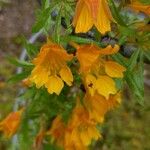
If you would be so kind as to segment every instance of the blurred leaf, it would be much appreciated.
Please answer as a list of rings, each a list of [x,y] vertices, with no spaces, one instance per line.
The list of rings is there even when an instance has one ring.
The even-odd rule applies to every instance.
[[[43,146],[43,150],[63,150],[63,149],[56,146],[57,145],[48,144],[44,144]]]
[[[140,62],[136,65],[138,66],[133,67],[135,68],[131,70],[127,70],[125,74],[126,74],[125,77],[127,83],[132,91],[132,92],[137,98],[137,102],[138,100],[139,104],[143,105],[144,103],[144,75],[143,77],[144,70],[143,55],[141,51],[140,54],[141,52],[140,57]]]
[[[139,0],[140,2],[146,5],[150,5],[150,0]]]
[[[132,71],[136,65],[138,60],[138,55],[139,57],[140,50],[139,49],[137,50],[133,53],[131,57],[128,61],[128,71],[131,72],[132,72]]]
[[[123,86],[123,80],[118,78],[116,78],[115,80],[114,78],[116,85],[116,86],[118,90],[122,90]]]
[[[9,61],[11,63],[19,67],[28,68],[32,68],[34,65],[31,63],[25,61],[19,60],[15,58],[11,57],[7,57],[7,58]]]
[[[8,81],[10,83],[16,83],[26,78],[30,75],[30,72],[23,72],[21,73],[13,75],[10,79],[9,77]]]
[[[29,57],[32,58],[36,56],[38,52],[38,48],[39,49],[37,45],[29,43],[26,41],[24,45],[24,46]]]
[[[47,22],[50,18],[51,7],[49,7],[47,8],[38,12],[40,13],[38,14],[36,23],[33,25],[32,32],[34,33],[38,32],[43,28],[44,28]]]
[[[82,44],[89,44],[93,43],[100,46],[102,46],[104,45],[100,42],[96,42],[93,40],[89,39],[76,36],[70,35],[66,36],[62,36],[61,39],[62,40],[67,42],[71,42],[71,41]]]
[[[112,57],[115,61],[119,62],[119,63],[127,68],[127,71],[125,73],[125,77],[124,77],[132,92],[137,98],[138,101],[142,106],[144,102],[144,89],[143,72],[143,67],[144,69],[143,62],[142,54],[139,53],[143,53],[139,50],[137,50],[132,56],[129,60],[124,57],[119,53],[118,53],[114,55],[112,55]],[[140,63],[139,61],[137,65],[138,56],[141,55],[140,58]],[[119,86],[118,83],[117,84],[116,82],[117,86]]]
[[[126,26],[126,24],[122,18],[122,17],[119,12],[120,12],[116,6],[115,5],[114,1],[113,0],[109,0],[110,4],[110,9],[111,7],[112,14],[114,18],[117,22],[119,24],[122,26]]]
[[[54,37],[56,42],[59,43],[60,41],[61,25],[61,21],[62,13],[62,9],[60,6],[60,9],[56,18],[56,21],[54,29]]]
[[[112,55],[111,57],[120,64],[124,66],[125,67],[129,66],[128,65],[128,61],[127,60],[129,59],[127,59],[119,53]]]
[[[150,63],[150,50],[146,51],[144,51],[144,56]]]
[[[44,9],[48,8],[50,4],[50,0],[42,0],[42,8]]]
[[[49,1],[47,0],[45,1],[44,1],[42,9],[37,11],[36,21],[37,22],[33,25],[32,30],[33,33],[38,32],[43,29],[45,30],[43,31],[47,31],[50,27],[51,23],[51,12],[59,5],[60,1],[61,0],[58,0],[52,1],[50,5],[49,5]],[[47,6],[48,4],[49,6]]]

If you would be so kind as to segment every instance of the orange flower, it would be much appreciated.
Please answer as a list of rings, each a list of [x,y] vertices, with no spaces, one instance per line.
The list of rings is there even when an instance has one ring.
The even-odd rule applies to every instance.
[[[75,27],[75,32],[77,33],[82,32],[86,32],[91,29],[94,24],[100,33],[105,34],[106,32],[111,30],[111,24],[110,26],[112,19],[113,21],[111,14],[107,1],[108,0],[78,0],[76,8],[75,15],[73,20],[73,24]]]
[[[42,128],[41,128],[35,139],[34,144],[34,148],[37,149],[41,149],[43,139],[44,139],[45,134],[45,130]]]
[[[66,125],[63,122],[60,116],[57,116],[55,120],[53,121],[51,129],[46,133],[50,135],[55,139],[55,140],[58,145],[62,147],[66,150],[87,150],[87,146],[91,144],[92,140],[96,140],[102,136],[100,134],[96,127],[96,122],[93,122],[89,117],[88,111],[81,105],[79,100],[77,100],[77,102],[76,106],[73,111],[71,117]]]
[[[145,5],[141,3],[137,0],[132,0],[131,4],[129,6],[134,9],[134,10],[143,12],[148,15],[150,15],[150,5]]]
[[[78,99],[77,104],[73,111],[71,119],[69,121],[67,131],[65,135],[65,146],[68,147],[71,145],[75,145],[73,146],[76,147],[76,150],[79,148],[85,147],[84,149],[89,145],[91,144],[92,140],[98,140],[101,136],[99,132],[96,127],[96,123],[91,120],[90,121],[89,115],[87,111],[81,104],[79,100]]]
[[[108,55],[118,52],[119,48],[118,44],[117,46],[116,44],[113,49],[110,45],[103,49],[100,48],[94,45],[85,45],[83,46],[82,46],[77,49],[77,53],[76,55],[79,61],[80,65],[80,73],[82,73],[85,87],[89,93],[93,96],[95,92],[96,91],[107,99],[108,99],[110,94],[116,94],[117,91],[115,83],[113,79],[111,78],[123,78],[123,73],[125,70],[125,68],[116,62],[108,60],[105,59],[105,56]]]
[[[53,121],[52,125],[49,131],[47,131],[47,135],[51,135],[54,139],[56,141],[57,145],[62,146],[64,146],[64,136],[66,129],[66,127],[61,117],[62,116],[57,116]]]
[[[23,111],[23,109],[20,110],[15,112],[10,113],[4,120],[0,122],[0,131],[3,131],[5,136],[5,137],[9,138],[16,133],[17,130],[21,120],[21,116]]]
[[[90,119],[95,121],[99,123],[102,123],[104,119],[104,115],[111,109],[118,105],[119,103],[120,105],[121,100],[121,96],[120,92],[115,95],[111,95],[109,99],[108,100],[106,99],[102,96],[97,93],[92,96],[87,93],[84,98],[84,103],[89,113]]]
[[[37,58],[34,59],[33,62],[35,64],[35,68],[33,69],[29,80],[35,83],[37,88],[39,88],[43,86],[44,85],[47,89],[50,94],[55,93],[58,95],[59,95],[64,85],[64,83],[65,81],[68,86],[71,86],[73,81],[73,77],[69,67],[67,67],[67,61],[70,61],[73,57],[72,55],[68,54],[67,53],[62,47],[56,44],[52,43],[48,43],[44,45],[43,45],[41,49],[39,54],[38,54]]]

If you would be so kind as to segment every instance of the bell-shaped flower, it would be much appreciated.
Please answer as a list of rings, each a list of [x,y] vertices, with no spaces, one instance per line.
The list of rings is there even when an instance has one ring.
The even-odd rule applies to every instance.
[[[101,95],[108,99],[110,94],[116,94],[117,92],[117,90],[115,82],[113,79],[114,78],[123,78],[123,73],[126,69],[115,61],[106,59],[106,56],[109,55],[116,53],[119,49],[119,46],[117,45],[113,46],[115,47],[110,46],[110,45],[105,48],[99,48],[99,47],[92,44],[90,45],[88,45],[80,46],[77,50],[76,56],[79,61],[80,65],[80,72],[83,77],[84,84],[87,91],[93,96],[96,91]]]
[[[93,139],[94,140],[98,140],[101,136],[96,126],[97,123],[92,120],[90,120],[88,112],[85,107],[81,104],[79,100],[77,100],[77,102],[76,106],[73,111],[72,114],[71,118],[68,123],[68,127],[66,136],[65,141],[66,146],[71,144],[75,146],[77,150],[78,147],[86,147],[90,145]]]
[[[64,82],[69,86],[71,86],[73,81],[73,76],[70,69],[67,65],[67,62],[71,60],[73,57],[72,55],[67,53],[61,46],[54,43],[48,43],[44,45],[43,45],[38,55],[33,61],[33,63],[35,66],[31,73],[30,80],[31,81],[36,84],[36,87],[39,88],[43,86],[45,86],[50,94],[55,93],[58,95],[59,95],[61,91],[64,86]]]
[[[97,28],[100,33],[104,34],[109,31],[111,31],[111,23],[113,20],[108,4],[107,0],[78,0],[76,7],[75,14],[73,21],[73,24],[75,28],[75,32],[78,33],[82,32],[84,33],[91,29],[93,25]]]
[[[102,123],[104,119],[104,117],[107,112],[120,104],[121,100],[121,94],[119,91],[117,94],[113,95],[111,95],[107,101],[104,97],[97,93],[94,94],[94,96],[92,96],[89,94],[87,92],[84,98],[84,104],[89,113],[90,119],[95,121],[99,123]]]
[[[1,130],[4,134],[6,138],[9,138],[15,134],[19,126],[21,120],[21,116],[23,111],[23,109],[20,110],[15,112],[11,112],[5,119],[0,122],[0,132]]]

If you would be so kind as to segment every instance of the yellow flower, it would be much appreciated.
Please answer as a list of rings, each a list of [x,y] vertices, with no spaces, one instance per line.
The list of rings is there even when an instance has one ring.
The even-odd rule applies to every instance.
[[[66,54],[68,53],[60,46],[56,44],[52,43],[48,43],[44,45],[43,45],[38,55],[33,61],[33,62],[35,65],[34,69],[33,69],[29,80],[35,83],[37,88],[39,88],[43,86],[45,86],[50,94],[55,93],[58,95],[59,95],[64,85],[64,83],[65,81],[68,86],[71,86],[73,81],[73,76],[69,68],[66,63],[72,59],[74,57],[70,54]]]
[[[68,133],[66,135],[65,142],[66,146],[69,146],[71,144],[75,146],[76,148],[76,149],[80,147],[86,147],[91,144],[92,140],[98,140],[101,136],[97,128],[96,127],[96,122],[94,122],[91,120],[90,120],[88,112],[81,104],[78,99],[77,104],[73,111],[71,119],[69,120],[68,127]]]
[[[110,94],[116,94],[117,91],[115,83],[113,79],[106,75],[100,75],[97,79],[96,85],[95,85],[97,90],[99,94],[103,95],[106,99],[108,99]]]
[[[108,60],[105,59],[105,56],[108,55],[118,52],[119,48],[118,44],[114,46],[114,48],[110,46],[110,45],[103,49],[100,48],[94,45],[85,45],[83,46],[82,46],[77,49],[77,53],[76,55],[79,61],[80,65],[80,72],[83,76],[84,84],[87,91],[93,96],[96,91],[107,99],[108,99],[110,94],[116,94],[117,91],[115,83],[113,79],[111,78],[123,78],[123,73],[126,69],[122,66],[116,62]]]
[[[104,115],[111,109],[118,105],[119,103],[120,105],[121,99],[121,95],[119,91],[116,95],[111,95],[109,99],[108,100],[104,98],[104,97],[97,93],[94,94],[94,96],[92,96],[87,93],[86,94],[84,98],[84,103],[89,113],[90,119],[95,121],[99,123],[102,123],[104,119]]]
[[[134,10],[143,12],[148,15],[150,15],[150,5],[145,5],[141,3],[137,0],[132,0],[131,4],[129,6],[134,9]]]
[[[86,32],[91,29],[94,24],[100,33],[105,34],[106,32],[111,30],[111,24],[110,26],[112,19],[113,21],[112,17],[107,1],[108,0],[78,0],[75,12],[75,15],[73,20],[73,24],[75,27],[75,32],[77,33],[82,32]]]
[[[8,138],[9,138],[16,133],[17,130],[21,120],[21,116],[23,111],[23,109],[20,110],[15,112],[10,113],[4,120],[0,122],[0,131],[4,132],[5,137]]]
[[[96,122],[95,122],[92,120],[90,120],[88,112],[84,106],[83,107],[78,99],[77,102],[77,103],[75,108],[74,108],[70,118],[67,124],[65,124],[60,116],[57,116],[53,122],[52,125],[51,129],[46,133],[50,135],[55,139],[55,140],[58,145],[64,148],[64,150],[87,150],[87,146],[91,144],[92,140],[96,140],[101,137],[101,136],[97,128],[96,127]]]
[[[99,48],[95,45],[93,44],[89,45],[83,45],[79,46],[79,49],[78,47],[76,55],[80,63],[80,72],[83,73],[83,72],[88,73],[90,70],[94,62],[98,59],[100,52]]]

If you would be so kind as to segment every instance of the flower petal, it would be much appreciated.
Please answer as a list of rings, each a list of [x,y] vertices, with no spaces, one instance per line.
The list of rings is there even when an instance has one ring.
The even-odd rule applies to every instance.
[[[80,138],[83,144],[83,145],[88,146],[91,142],[92,138],[88,135],[88,128],[90,128],[89,126],[87,129],[83,129],[83,132],[81,129],[80,134]],[[83,128],[85,128],[84,126]]]
[[[120,46],[116,45],[113,47],[110,45],[109,45],[105,48],[101,49],[99,53],[102,55],[109,55],[117,53],[119,51],[119,47]]]
[[[73,24],[75,27],[75,32],[77,33],[84,32],[84,33],[91,29],[93,25],[92,17],[89,9],[85,2],[83,0],[79,0],[76,7],[75,18],[74,16]]]
[[[100,1],[99,4],[99,13],[98,13],[96,22],[94,22],[95,25],[99,31],[100,32],[103,34],[104,34],[108,31],[111,31],[111,24],[110,26],[111,22],[109,15],[108,17],[108,12],[105,11],[110,9],[109,8],[106,4],[107,3],[102,2],[106,0],[98,0]],[[106,8],[107,6],[107,10]]]
[[[107,61],[105,64],[105,72],[111,77],[119,78],[123,78],[123,72],[126,71],[125,67],[124,67],[117,63],[113,61]]]
[[[47,71],[43,68],[41,67],[35,67],[32,71],[31,76],[29,78],[30,81],[35,83],[37,88],[39,88],[45,84],[47,82],[48,78],[49,72],[45,72]]]
[[[59,95],[64,85],[63,81],[62,81],[60,77],[59,79],[59,77],[55,75],[56,76],[50,76],[46,84],[45,83],[45,87],[49,90],[48,91],[50,94],[55,93],[58,95]]]
[[[73,76],[71,72],[70,68],[68,68],[67,66],[63,68],[59,71],[61,72],[59,73],[63,81],[64,80],[65,81],[67,85],[71,86],[73,81]]]
[[[91,45],[87,45],[81,46],[78,50],[77,48],[77,52],[76,55],[80,63],[80,72],[88,72],[91,67],[96,60],[98,59],[100,51],[98,47],[92,44]]]
[[[99,94],[103,95],[106,99],[108,99],[110,94],[115,94],[117,91],[115,86],[115,82],[109,77],[105,75],[103,76],[99,76],[99,77],[96,82],[96,88]]]
[[[98,130],[97,130],[95,126],[92,126],[88,128],[88,136],[92,138],[90,139],[99,140],[97,139],[101,137],[101,136]]]

